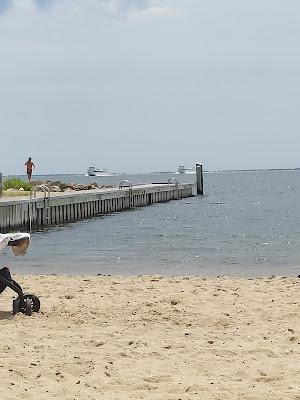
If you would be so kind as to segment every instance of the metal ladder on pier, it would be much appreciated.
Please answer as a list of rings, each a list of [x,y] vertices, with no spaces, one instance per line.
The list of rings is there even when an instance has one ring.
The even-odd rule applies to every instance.
[[[125,186],[125,188],[129,188],[129,208],[133,208],[134,207],[133,194],[132,189],[133,185],[132,185],[131,181],[127,180],[123,180],[119,185],[119,189],[123,189]]]
[[[177,179],[173,177],[172,177],[168,180],[168,184],[174,184],[175,186],[176,194],[176,198],[179,199],[179,196],[178,183]]]
[[[44,213],[44,222],[49,225],[50,223],[50,190],[48,186],[43,184],[39,185],[37,185],[32,188],[30,192],[30,199],[32,199],[36,198],[36,193],[41,190],[44,194],[44,208],[45,212]],[[30,205],[29,210],[29,220],[30,232],[32,229],[32,208]]]

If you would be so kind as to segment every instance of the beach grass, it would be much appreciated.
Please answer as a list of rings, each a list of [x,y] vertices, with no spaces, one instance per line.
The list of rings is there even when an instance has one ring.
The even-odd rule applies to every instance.
[[[3,190],[5,191],[8,189],[14,189],[18,190],[20,189],[24,189],[24,191],[30,191],[32,188],[32,184],[19,178],[14,177],[14,178],[5,179],[3,183]]]

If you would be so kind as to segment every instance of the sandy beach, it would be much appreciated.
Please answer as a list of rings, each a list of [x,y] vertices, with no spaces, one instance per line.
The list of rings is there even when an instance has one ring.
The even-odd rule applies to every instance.
[[[93,276],[76,277],[47,275],[49,276],[13,276],[23,285],[24,289],[38,295],[42,303],[41,312],[30,317],[20,314],[13,317],[11,313],[12,292],[7,289],[0,297],[0,321],[1,331],[0,374],[1,400],[15,399],[125,399],[160,399],[169,400],[202,399],[242,399],[253,400],[300,399],[299,314],[299,278],[285,278],[281,277],[257,279],[143,276],[133,277]]]

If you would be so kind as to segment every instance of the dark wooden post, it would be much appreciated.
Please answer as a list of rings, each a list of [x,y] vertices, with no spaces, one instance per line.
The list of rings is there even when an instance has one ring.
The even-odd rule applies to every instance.
[[[0,197],[2,197],[2,173],[0,173]]]
[[[199,195],[203,195],[204,191],[203,190],[203,169],[202,164],[198,163],[196,165],[196,174],[197,190],[197,194]]]

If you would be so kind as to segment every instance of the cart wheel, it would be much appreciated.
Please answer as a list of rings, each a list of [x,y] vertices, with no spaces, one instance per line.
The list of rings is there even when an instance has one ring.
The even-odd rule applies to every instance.
[[[20,299],[19,297],[13,300],[13,315],[16,315],[20,310]]]
[[[26,303],[27,306],[27,300],[29,299],[31,303],[31,308],[32,312],[39,312],[40,308],[40,301],[38,297],[32,294],[25,294],[24,296],[24,300]]]
[[[31,299],[29,297],[25,299],[24,298],[25,306],[25,313],[27,316],[31,316],[32,312],[32,303],[33,303]]]

